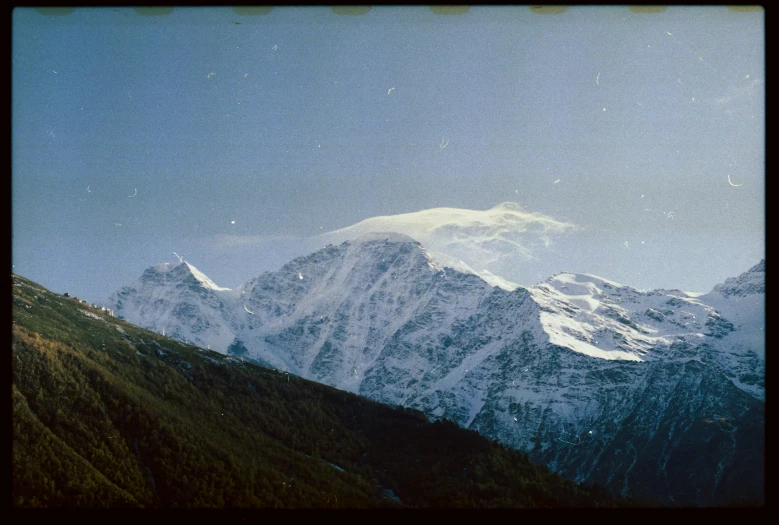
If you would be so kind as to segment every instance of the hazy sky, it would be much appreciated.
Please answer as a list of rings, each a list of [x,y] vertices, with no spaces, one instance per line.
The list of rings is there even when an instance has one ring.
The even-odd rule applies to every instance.
[[[12,270],[52,289],[97,301],[138,278],[146,266],[176,260],[175,251],[222,286],[233,287],[308,250],[300,240],[372,217],[443,207],[485,210],[505,201],[584,228],[538,261],[539,272],[572,271],[595,274],[639,288],[674,287],[704,292],[720,281],[743,272],[765,256],[765,60],[763,12],[739,12],[723,7],[669,7],[661,13],[641,14],[624,7],[572,7],[559,14],[537,14],[528,7],[473,7],[461,15],[434,14],[429,7],[374,7],[364,15],[341,15],[328,8],[274,8],[265,14],[248,14],[228,8],[176,8],[158,17],[120,8],[82,8],[60,16],[23,8],[13,11],[12,61]]]

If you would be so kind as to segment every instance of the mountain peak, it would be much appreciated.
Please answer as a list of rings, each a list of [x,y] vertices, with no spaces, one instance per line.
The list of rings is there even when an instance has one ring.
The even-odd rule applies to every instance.
[[[765,270],[765,259],[761,259],[761,261],[757,264],[748,270],[747,273],[763,272],[764,274]]]
[[[221,287],[215,283],[203,273],[189,263],[183,262],[180,266],[184,266],[188,269],[190,274],[202,285],[207,288],[217,291],[229,291],[229,288]]]
[[[527,210],[518,203],[507,201],[485,210],[445,207],[431,208],[409,213],[371,217],[348,227],[322,234],[322,241],[333,243],[353,240],[369,232],[394,232],[409,236],[420,243],[429,253],[459,261],[478,272],[488,270],[490,275],[499,276],[507,282],[520,283],[535,282],[535,273],[529,267],[538,258],[537,253],[550,247],[556,237],[575,231],[580,228],[574,224],[557,220],[549,216]]]
[[[410,243],[419,244],[419,242],[405,234],[397,232],[370,232],[362,235],[350,242],[353,244],[357,244],[369,242],[382,241],[397,243]]]
[[[589,274],[579,274],[564,272],[555,275],[547,279],[547,283],[559,290],[566,290],[566,295],[574,295],[573,290],[577,291],[581,294],[601,293],[601,288],[616,288],[614,289],[624,288],[624,285],[601,277]]]
[[[143,283],[148,283],[161,284],[168,280],[168,275],[174,267],[174,266],[169,263],[160,263],[151,266],[145,270],[141,276],[140,281]]]
[[[722,283],[715,285],[712,291],[727,297],[743,297],[749,295],[765,293],[765,261],[763,258],[759,263],[737,277],[728,278]]]
[[[507,201],[497,205],[492,208],[495,210],[508,210],[513,211],[524,212],[523,208],[518,203]]]
[[[153,265],[145,270],[141,277],[141,282],[145,283],[162,284],[167,282],[176,281],[184,282],[188,281],[196,281],[191,283],[200,285],[205,288],[217,291],[227,291],[229,288],[220,287],[204,274],[188,262],[182,262],[176,266],[169,263],[161,263]]]

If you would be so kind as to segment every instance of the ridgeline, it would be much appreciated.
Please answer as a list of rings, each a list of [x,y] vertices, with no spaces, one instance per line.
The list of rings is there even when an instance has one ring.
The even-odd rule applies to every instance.
[[[526,456],[447,421],[431,422],[419,411],[387,406],[333,388],[176,341],[127,323],[79,300],[55,294],[20,276],[12,275],[13,319],[12,335],[13,399],[13,503],[14,507],[275,508],[479,507],[483,508],[608,507],[628,505],[600,488],[579,486],[528,460]]]

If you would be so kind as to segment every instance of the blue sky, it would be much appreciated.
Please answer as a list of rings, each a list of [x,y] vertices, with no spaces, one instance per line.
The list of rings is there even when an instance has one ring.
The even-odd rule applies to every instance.
[[[273,270],[316,244],[309,237],[372,217],[443,207],[483,210],[505,201],[585,228],[581,233],[557,244],[553,255],[537,262],[539,275],[564,271],[592,273],[640,288],[673,287],[706,292],[716,283],[744,271],[765,255],[765,60],[763,12],[736,12],[723,7],[671,7],[658,14],[637,14],[625,7],[572,7],[558,15],[539,15],[524,7],[473,7],[462,15],[436,15],[427,7],[375,7],[361,16],[338,15],[328,8],[275,8],[263,15],[244,15],[230,8],[176,8],[162,16],[145,16],[129,8],[85,8],[57,17],[26,8],[13,11],[12,65],[12,270],[56,291],[67,291],[98,302],[157,262],[175,262],[176,251],[222,286],[234,287],[266,270]]]

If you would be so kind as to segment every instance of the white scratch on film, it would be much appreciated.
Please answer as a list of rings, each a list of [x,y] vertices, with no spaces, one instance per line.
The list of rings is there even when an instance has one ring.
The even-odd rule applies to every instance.
[[[738,187],[742,186],[744,184],[736,184],[732,183],[731,178],[730,180],[730,176],[728,173],[728,181],[731,186]]]
[[[133,195],[128,196],[128,198],[131,198],[137,196],[137,189],[135,189]]]

